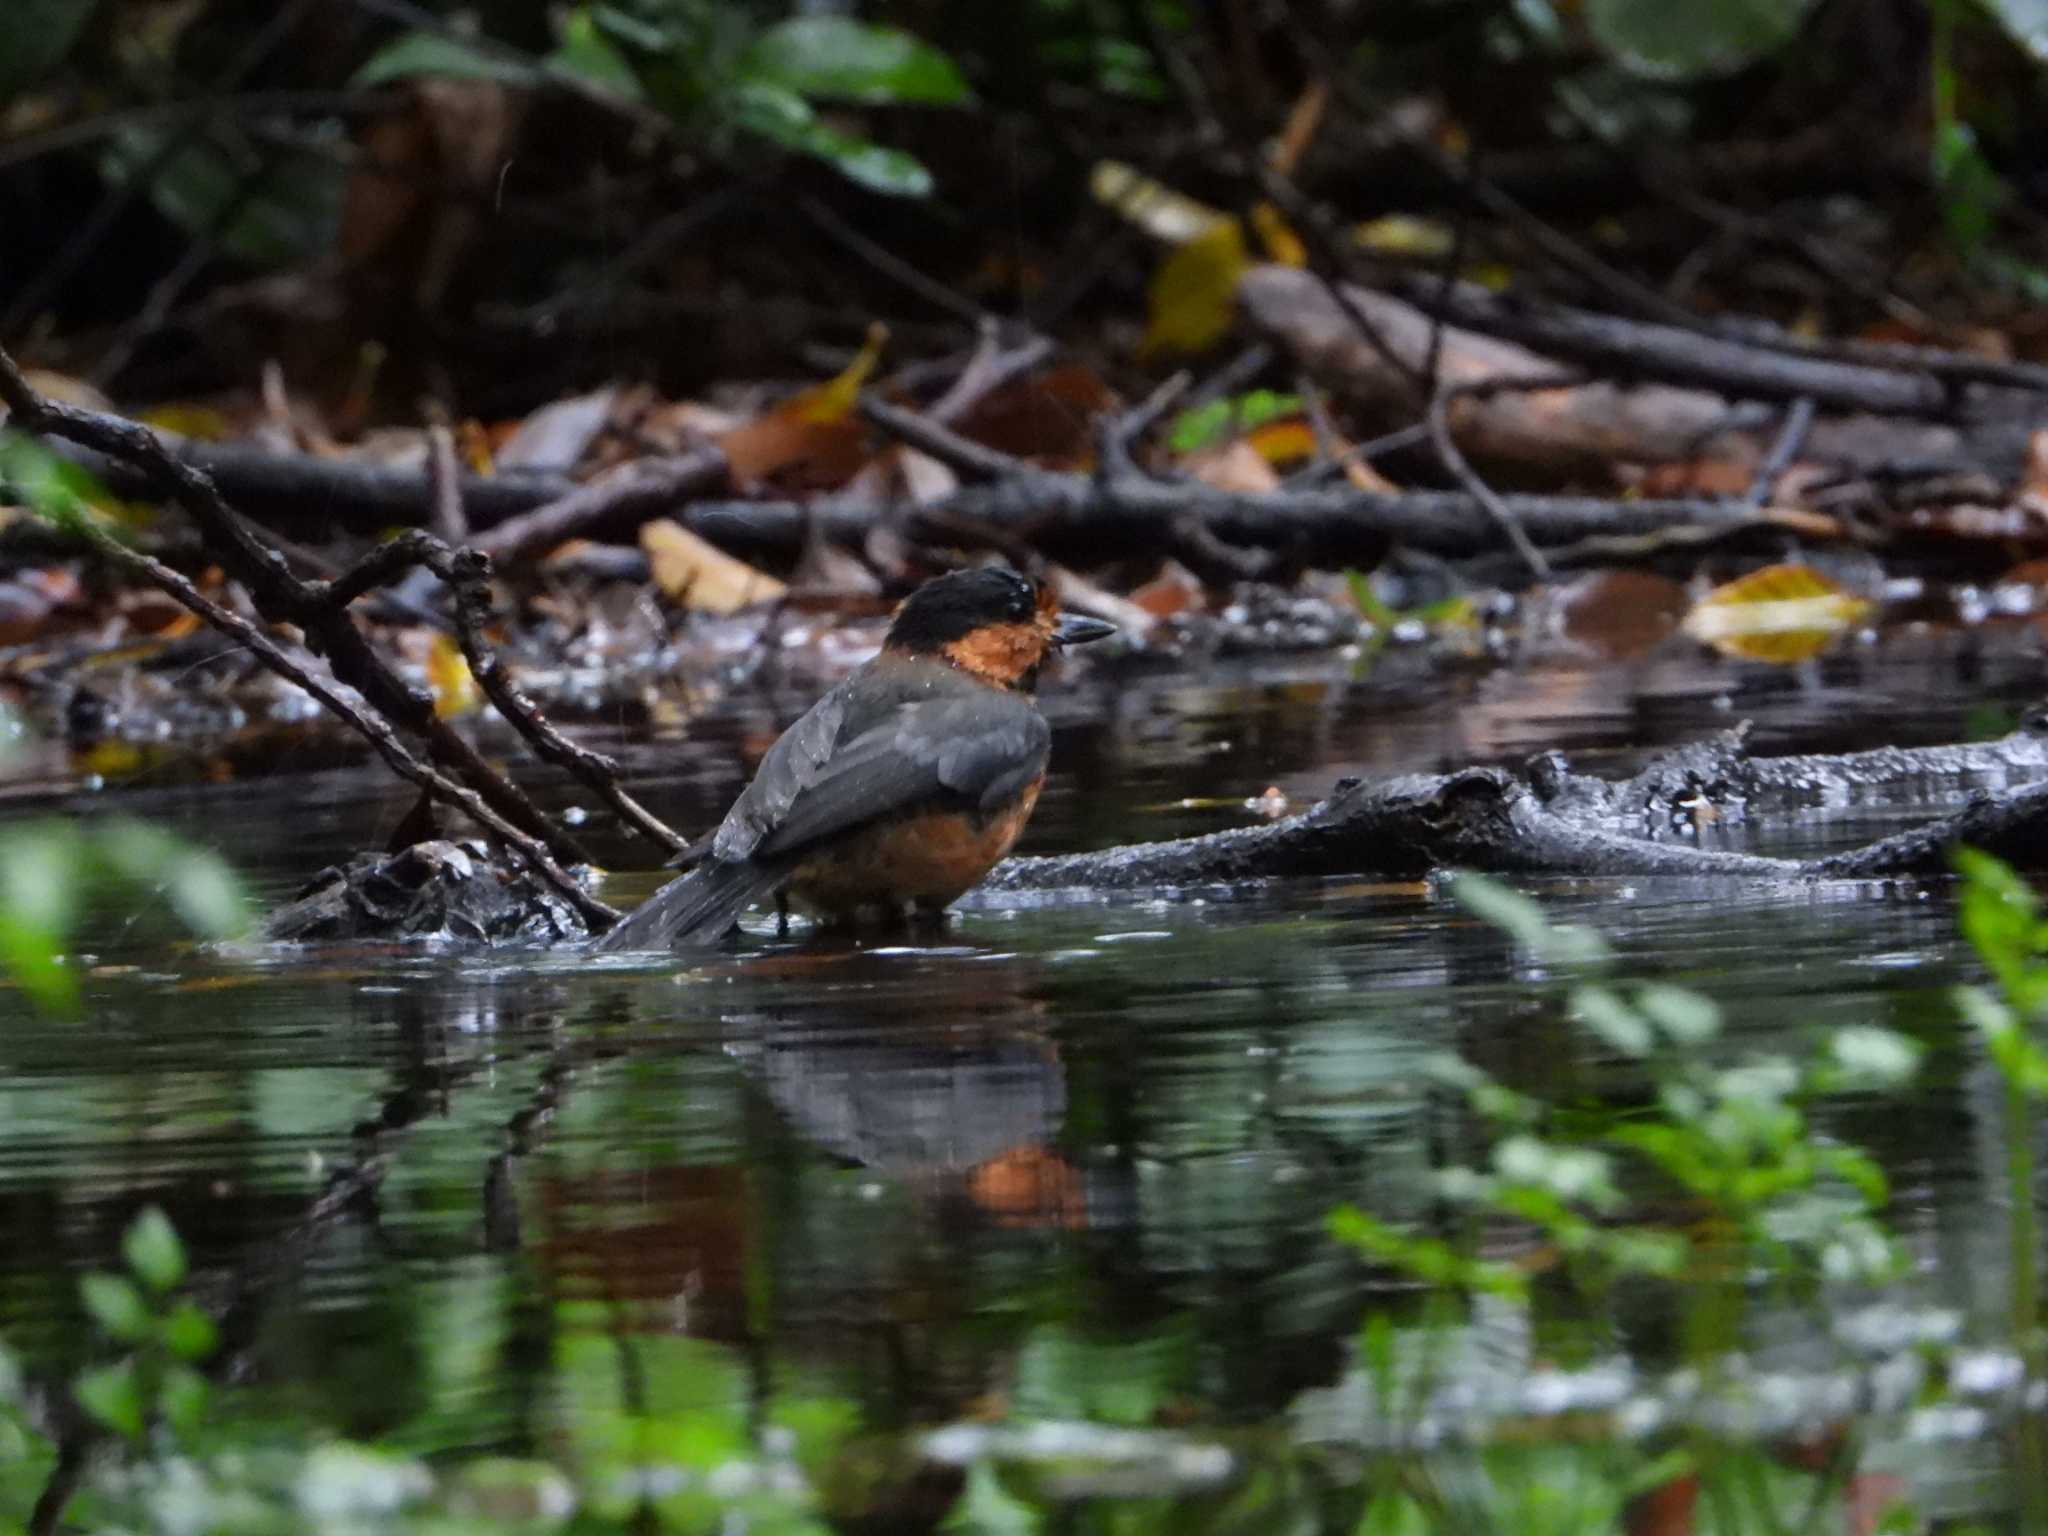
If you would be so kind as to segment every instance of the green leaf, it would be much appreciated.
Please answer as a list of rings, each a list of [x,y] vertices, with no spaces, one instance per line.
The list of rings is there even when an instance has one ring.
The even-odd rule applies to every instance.
[[[133,1274],[158,1293],[169,1292],[185,1277],[187,1262],[183,1245],[169,1220],[158,1207],[150,1206],[138,1215],[123,1237],[123,1254]]]
[[[1881,1091],[1898,1088],[1911,1080],[1917,1070],[1922,1050],[1919,1042],[1891,1030],[1873,1026],[1851,1026],[1836,1030],[1828,1042],[1833,1070],[1829,1086]]]
[[[1429,1284],[1458,1287],[1518,1298],[1526,1294],[1527,1277],[1509,1265],[1471,1258],[1439,1239],[1405,1234],[1356,1207],[1346,1205],[1333,1210],[1327,1222],[1332,1237],[1368,1257],[1395,1267]]]
[[[17,921],[0,910],[0,969],[18,985],[38,1010],[53,1017],[76,1018],[82,1010],[82,997],[76,974],[65,962],[63,936],[58,932]]]
[[[939,1528],[951,1536],[1033,1536],[1042,1528],[1044,1516],[1036,1507],[1005,1491],[994,1468],[982,1461],[969,1468],[964,1488]]]
[[[1626,69],[1655,78],[1679,80],[1732,73],[1791,41],[1813,0],[1586,0],[1584,17],[1597,44]]]
[[[483,79],[518,85],[532,84],[539,73],[530,66],[495,55],[440,33],[417,31],[399,37],[373,54],[352,76],[349,84],[362,89],[405,79],[426,76],[460,79]]]
[[[111,1430],[132,1439],[141,1439],[145,1429],[145,1407],[133,1363],[125,1360],[117,1364],[86,1371],[74,1383],[74,1395],[81,1406],[94,1420]]]
[[[1599,965],[1612,958],[1604,939],[1591,929],[1571,925],[1552,925],[1536,902],[1492,878],[1461,871],[1453,876],[1450,888],[1453,898],[1474,916],[1507,934],[1520,948],[1547,962],[1569,965]]]
[[[742,78],[776,84],[802,96],[884,105],[911,104],[947,106],[962,105],[971,99],[966,82],[953,62],[942,52],[899,29],[859,22],[847,16],[797,16],[767,30],[747,51],[738,65]]]
[[[249,906],[235,873],[217,856],[166,831],[143,822],[119,820],[100,828],[95,850],[118,875],[164,899],[188,929],[202,938],[235,938],[249,928]]]
[[[136,1343],[148,1337],[153,1328],[154,1320],[148,1305],[136,1287],[126,1278],[116,1274],[96,1272],[83,1275],[80,1280],[80,1294],[96,1321],[109,1336],[121,1342]]]
[[[211,1387],[202,1375],[187,1365],[178,1364],[165,1369],[158,1391],[158,1410],[172,1429],[181,1434],[190,1434],[202,1422],[211,1394]]]
[[[1963,253],[1979,253],[1993,235],[1999,212],[2010,199],[2010,189],[1986,159],[1969,124],[1952,120],[1938,123],[1931,144],[1931,170],[1940,194],[1940,209],[1945,232],[1952,243]]]
[[[1187,454],[1217,444],[1233,433],[1250,432],[1265,423],[1299,413],[1303,407],[1301,396],[1260,389],[1232,398],[1217,400],[1181,413],[1175,420],[1168,437],[1169,448],[1176,454]]]
[[[1647,1055],[1654,1046],[1654,1037],[1648,1022],[1609,988],[1581,987],[1573,993],[1571,1003],[1573,1016],[1611,1048],[1625,1055],[1637,1057]]]
[[[218,1329],[211,1317],[191,1302],[181,1302],[161,1323],[160,1336],[166,1348],[174,1355],[183,1360],[197,1362],[208,1358],[218,1346]]]
[[[929,171],[911,156],[850,137],[817,121],[808,103],[790,91],[765,82],[748,81],[735,94],[736,119],[742,127],[780,145],[821,158],[851,180],[890,195],[925,197],[934,186]]]
[[[1719,1008],[1712,1000],[1690,990],[1664,984],[1651,984],[1638,989],[1634,998],[1636,1007],[1659,1027],[1673,1043],[1684,1047],[1702,1044],[1718,1035],[1721,1022]]]
[[[551,67],[586,80],[629,102],[643,103],[646,95],[639,79],[623,52],[600,28],[587,5],[571,12],[563,23],[560,42],[545,62]]]
[[[0,840],[0,916],[30,928],[61,935],[69,932],[78,912],[88,865],[88,848],[77,827],[65,822],[44,821],[8,830]]]
[[[26,434],[0,428],[0,486],[9,487],[36,515],[69,532],[79,533],[93,507],[114,505],[114,498],[89,471],[60,457],[44,443]]]
[[[215,242],[236,259],[260,267],[282,267],[328,249],[339,223],[344,177],[339,163],[310,153],[286,153],[254,143],[232,125],[218,124],[159,163],[174,130],[141,123],[120,129],[109,141],[99,160],[107,179],[125,185],[148,170],[147,194],[160,213],[188,234]]]
[[[0,106],[61,63],[98,7],[98,0],[9,0],[0,7]]]

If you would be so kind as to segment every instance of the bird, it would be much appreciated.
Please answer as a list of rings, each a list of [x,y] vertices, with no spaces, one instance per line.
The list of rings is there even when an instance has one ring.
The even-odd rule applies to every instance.
[[[1062,610],[1046,583],[990,565],[943,574],[919,586],[897,608],[879,653],[831,689],[778,738],[711,838],[694,870],[670,882],[595,942],[606,952],[701,945],[723,938],[747,908],[769,898],[839,924],[872,912],[886,923],[942,911],[983,877],[1014,844],[1032,813],[1045,777],[1051,732],[1032,695],[1048,656],[1066,647],[1106,638],[1116,626]]]

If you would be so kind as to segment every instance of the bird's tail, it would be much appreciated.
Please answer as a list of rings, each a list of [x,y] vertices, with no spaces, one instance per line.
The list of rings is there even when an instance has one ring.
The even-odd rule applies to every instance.
[[[689,873],[670,882],[595,942],[593,949],[602,952],[655,949],[713,942],[730,929],[744,910],[777,887],[783,874],[750,861],[727,862],[712,858]]]

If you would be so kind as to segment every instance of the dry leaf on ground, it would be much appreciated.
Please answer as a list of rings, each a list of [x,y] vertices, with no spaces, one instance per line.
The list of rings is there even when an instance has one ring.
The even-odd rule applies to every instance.
[[[658,519],[641,527],[640,543],[649,560],[655,582],[669,598],[695,611],[724,614],[779,597],[787,590],[783,582],[737,560],[670,519]]]
[[[1814,658],[1873,609],[1870,601],[1847,592],[1817,570],[1799,564],[1769,566],[1717,588],[1698,602],[1683,622],[1686,632],[1725,655],[1783,665]]]

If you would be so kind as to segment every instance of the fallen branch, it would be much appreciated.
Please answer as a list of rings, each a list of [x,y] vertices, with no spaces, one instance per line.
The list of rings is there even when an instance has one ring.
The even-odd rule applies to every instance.
[[[1790,402],[1803,398],[1850,415],[1815,421],[1807,434],[1808,457],[1868,471],[1904,458],[1954,468],[2017,467],[2034,398],[2018,391],[1963,386],[1941,376],[1813,357],[1671,326],[1506,300],[1470,287],[1415,278],[1401,286],[1407,298],[1361,289],[1350,292],[1354,303],[1370,308],[1403,357],[1424,359],[1434,334],[1442,336],[1441,372],[1456,384],[1556,371],[1562,362],[1581,363],[1609,375],[1568,389],[1497,397],[1459,412],[1451,421],[1461,447],[1475,456],[1557,472],[1606,471],[1615,462],[1689,461],[1751,424],[1731,412],[1731,401]],[[1237,293],[1251,319],[1335,390],[1371,409],[1403,418],[1428,404],[1353,335],[1343,316],[1309,275],[1288,267],[1260,266],[1241,279]]]
[[[1037,470],[963,488],[911,514],[911,525],[955,519],[983,523],[1071,563],[1093,564],[1163,552],[1186,518],[1226,544],[1285,551],[1302,563],[1334,568],[1372,563],[1390,540],[1451,560],[1486,554],[1507,547],[1499,526],[1477,498],[1463,491],[1375,492],[1333,487],[1251,493],[1131,476],[1107,479]],[[1500,501],[1535,545],[1560,545],[1600,536],[1640,536],[1679,526],[1815,533],[1823,524],[1807,515],[1790,521],[1775,508],[1754,515],[1735,502],[1705,499],[1622,499],[1501,494]],[[686,505],[677,518],[695,533],[742,557],[793,560],[801,547],[807,517],[815,517],[824,535],[856,549],[872,527],[899,514],[899,506],[883,502],[828,504],[704,500]]]
[[[502,564],[517,565],[543,554],[568,539],[587,535],[612,522],[633,525],[673,513],[682,499],[727,476],[726,455],[713,446],[678,456],[637,460],[592,483],[579,486],[556,499],[494,526],[475,540],[476,548]]]
[[[2048,781],[1983,794],[1961,811],[1854,850],[1818,858],[1791,859],[1707,849],[1674,836],[1651,838],[1617,830],[1619,817],[1667,827],[1680,795],[1727,796],[1748,790],[1792,803],[1823,785],[1842,791],[1926,775],[2024,777],[2048,773],[2048,737],[2024,731],[1997,743],[1821,757],[1747,760],[1731,736],[1682,750],[1617,785],[1539,772],[1535,788],[1499,768],[1346,785],[1306,812],[1272,824],[1088,853],[1007,860],[981,888],[995,893],[1076,888],[1117,891],[1318,875],[1411,880],[1450,867],[1513,875],[1664,876],[1810,881],[1943,874],[1953,848],[1968,842],[2027,868],[2048,868]]]
[[[449,772],[434,775],[433,789],[460,788],[464,794],[451,802],[470,812],[472,802],[486,806],[495,818],[484,825],[510,827],[521,835],[513,845],[524,855],[536,843],[555,861],[589,862],[582,849],[435,712],[433,698],[404,681],[368,641],[349,614],[347,595],[366,589],[362,572],[390,559],[378,554],[335,582],[309,581],[295,574],[283,554],[258,540],[205,473],[173,456],[154,433],[134,423],[46,400],[26,383],[10,356],[0,349],[0,401],[8,406],[14,424],[44,436],[75,442],[137,467],[159,493],[178,503],[193,518],[229,575],[242,584],[266,621],[296,626],[340,681],[361,696],[368,708],[349,720],[391,760],[379,735],[402,727],[423,741],[433,762]]]
[[[404,468],[308,454],[288,454],[241,444],[214,443],[156,434],[165,451],[210,478],[229,502],[257,521],[280,528],[375,535],[395,525],[428,526],[433,512],[433,481],[426,467]],[[465,510],[474,528],[491,527],[573,493],[578,483],[562,475],[522,471],[494,476],[463,475],[460,482]],[[161,487],[140,465],[78,444],[64,444],[57,450],[123,494],[155,494]]]
[[[331,686],[300,665],[258,627],[206,597],[182,575],[150,557],[127,548],[89,524],[81,524],[87,536],[108,560],[164,591],[213,628],[242,644],[273,672],[297,686],[366,739],[392,770],[437,800],[455,806],[498,837],[565,898],[596,931],[617,922],[618,912],[591,894],[552,858],[546,845],[503,818],[477,793],[444,775],[412,754],[398,739],[390,724],[375,713],[358,708]]]
[[[684,852],[690,844],[620,787],[620,767],[613,759],[574,744],[545,720],[537,706],[517,687],[482,634],[491,617],[489,557],[473,549],[448,550],[444,547],[434,552],[428,563],[453,592],[458,637],[471,671],[483,693],[542,759],[562,768],[605,802],[625,825],[675,855]]]
[[[1513,299],[1461,282],[1446,290],[1432,281],[1406,280],[1395,285],[1401,297],[1425,312],[1468,330],[1506,339],[1548,355],[1600,367],[1624,377],[1696,386],[1734,397],[1790,402],[1805,397],[1822,408],[1919,417],[1947,416],[1959,404],[1959,393],[1937,375],[1904,367],[1887,367],[1809,356],[1669,325]]]

